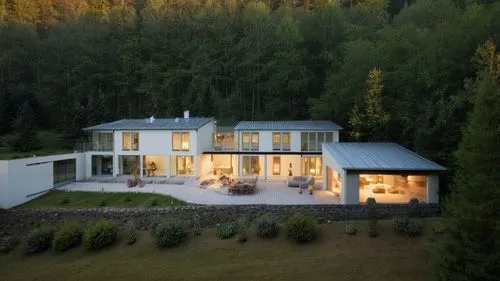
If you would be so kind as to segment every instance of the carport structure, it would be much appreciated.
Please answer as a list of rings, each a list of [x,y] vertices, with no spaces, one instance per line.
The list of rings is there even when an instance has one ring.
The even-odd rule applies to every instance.
[[[333,143],[323,143],[323,173],[325,177],[323,183],[323,189],[331,191],[339,196],[341,204],[358,204],[370,197],[374,197],[378,203],[406,203],[412,198],[416,198],[420,201],[431,203],[439,203],[439,173],[447,169],[395,143],[373,143],[335,142]]]

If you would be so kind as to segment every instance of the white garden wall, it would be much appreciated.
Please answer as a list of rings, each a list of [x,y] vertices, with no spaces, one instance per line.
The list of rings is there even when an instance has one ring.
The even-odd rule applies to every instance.
[[[82,180],[85,176],[85,164],[86,160],[85,153],[70,154],[47,156],[0,161],[0,208],[10,208],[26,202],[39,196],[54,187],[54,161],[76,159],[75,164],[76,180]]]

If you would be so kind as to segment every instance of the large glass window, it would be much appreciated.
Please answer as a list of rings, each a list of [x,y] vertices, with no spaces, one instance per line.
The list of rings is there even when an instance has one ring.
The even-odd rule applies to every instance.
[[[281,169],[281,165],[280,156],[274,156],[273,159],[273,164],[272,168],[273,172],[273,175],[280,175]]]
[[[308,137],[309,142],[308,151],[315,151],[317,150],[316,133],[309,133],[309,139]]]
[[[193,170],[194,165],[193,156],[176,156],[176,162],[175,160],[176,166],[176,174],[186,176],[190,175],[194,175],[194,168]]]
[[[290,149],[290,133],[282,133],[282,149],[286,151],[289,151]]]
[[[123,132],[122,135],[122,149],[125,151],[133,150],[135,151],[139,150],[139,133],[137,132]]]
[[[287,133],[275,132],[274,132],[272,138],[273,136],[273,150],[282,150],[286,151],[290,150],[290,133],[286,132]]]
[[[182,140],[181,140],[182,142],[181,147],[183,151],[189,151],[189,143],[190,139],[189,136],[189,132],[183,132],[182,135]]]
[[[247,133],[242,133],[242,146],[243,150],[258,150],[259,148],[259,133],[251,133],[245,132]]]
[[[139,156],[130,156],[120,155],[119,158],[119,174],[126,175],[132,175],[136,174],[139,175],[140,171],[139,162]]]
[[[131,149],[131,143],[130,132],[123,132],[122,135],[122,149],[125,151],[127,151]]]
[[[260,174],[260,170],[259,157],[257,156],[243,156],[242,159],[242,175],[245,176],[254,175],[258,175]]]
[[[257,133],[253,133],[251,134],[252,144],[251,149],[254,150],[259,150],[259,134]]]
[[[189,151],[190,144],[189,143],[190,139],[189,136],[189,132],[173,132],[172,135],[172,150],[175,151]]]
[[[273,139],[273,150],[281,150],[281,133],[273,133],[272,137]]]
[[[242,146],[243,150],[250,150],[250,133],[242,133]]]
[[[375,198],[376,202],[389,203],[407,203],[412,198],[416,198],[420,201],[425,202],[427,196],[426,189],[427,184],[426,183],[427,178],[423,175],[412,175],[404,174],[406,175],[390,174],[360,174],[359,179],[359,202],[365,202],[370,197]]]
[[[318,176],[322,176],[322,157],[311,156],[309,157],[303,157],[302,164],[302,175],[307,176],[307,175]]]
[[[302,132],[301,135],[301,151],[307,151],[308,149],[308,133],[306,132]]]
[[[112,175],[113,173],[113,156],[105,156],[93,155],[92,158],[92,175],[95,176],[108,175]]]
[[[322,147],[321,144],[324,142],[332,142],[333,140],[333,132],[302,132],[301,135],[301,151],[321,151]]]
[[[69,160],[65,160],[55,161],[53,163],[53,181],[54,185],[70,181],[74,181],[76,178],[76,160],[74,159],[67,159]]]

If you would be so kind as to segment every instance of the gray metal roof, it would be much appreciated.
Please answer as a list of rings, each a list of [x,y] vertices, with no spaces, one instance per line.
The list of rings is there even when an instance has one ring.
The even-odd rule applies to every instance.
[[[305,121],[241,121],[235,126],[235,130],[276,130],[274,131],[288,130],[292,131],[293,130],[310,131],[341,130],[342,127],[328,120],[321,120],[309,121],[303,120]]]
[[[213,118],[178,118],[177,123],[175,118],[165,119],[155,119],[153,123],[149,122],[149,118],[145,119],[124,119],[112,122],[102,124],[85,128],[83,130],[195,130],[200,128],[209,122],[213,121]]]
[[[329,152],[343,170],[362,170],[371,171],[382,170],[405,171],[442,171],[447,169],[395,143],[348,143],[350,142],[338,143],[325,143],[323,153]]]

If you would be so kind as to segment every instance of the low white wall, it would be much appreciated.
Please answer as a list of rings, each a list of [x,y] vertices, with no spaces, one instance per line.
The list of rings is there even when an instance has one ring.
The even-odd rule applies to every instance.
[[[75,153],[73,154],[55,155],[49,156],[19,159],[4,161],[0,161],[0,195],[2,195],[0,202],[0,208],[10,208],[26,202],[33,199],[42,194],[46,191],[54,187],[54,161],[66,160],[75,158],[76,162],[75,172],[76,181],[85,178],[85,166],[86,158],[85,153]]]

